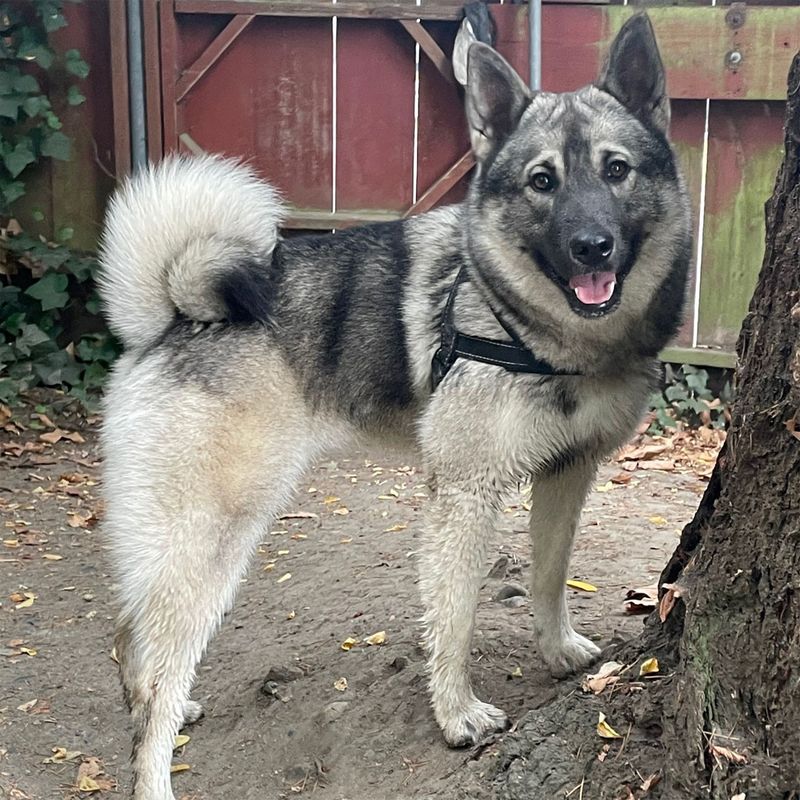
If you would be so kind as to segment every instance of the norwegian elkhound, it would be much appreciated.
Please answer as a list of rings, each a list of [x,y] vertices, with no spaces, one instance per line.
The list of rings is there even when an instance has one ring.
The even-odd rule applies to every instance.
[[[532,477],[533,602],[541,654],[555,673],[582,668],[600,651],[571,627],[563,588],[576,525],[599,461],[623,443],[638,423],[656,374],[656,355],[679,325],[692,244],[687,196],[667,134],[670,116],[663,69],[649,20],[640,14],[623,25],[597,83],[569,94],[531,93],[503,58],[485,44],[473,44],[468,55],[466,111],[477,168],[466,202],[409,219],[318,236],[282,240],[278,231],[283,211],[275,191],[242,165],[218,158],[170,158],[128,181],[111,202],[103,246],[102,291],[110,325],[126,345],[108,390],[104,431],[107,536],[120,589],[121,608],[116,643],[124,688],[135,722],[135,797],[139,800],[169,800],[173,735],[201,712],[189,695],[198,661],[233,598],[252,553],[311,462],[357,435],[404,430],[416,439],[434,490],[418,554],[433,712],[450,746],[468,745],[507,725],[506,713],[476,698],[469,679],[470,645],[487,541],[506,490]]]

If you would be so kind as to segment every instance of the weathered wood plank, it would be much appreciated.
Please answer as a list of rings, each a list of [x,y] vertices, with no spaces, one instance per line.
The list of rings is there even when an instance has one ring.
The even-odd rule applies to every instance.
[[[364,0],[342,0],[334,4],[327,0],[302,0],[298,2],[291,0],[176,0],[176,11],[182,14],[235,14],[244,13],[271,16],[328,17],[337,16],[341,18],[372,19],[461,19],[463,3],[458,0],[426,0],[423,9],[411,0],[397,0],[393,2]]]
[[[695,236],[695,251],[693,255],[691,275],[687,289],[686,309],[683,324],[674,342],[676,346],[690,347],[693,343],[694,319],[695,274],[697,239],[697,232],[699,224],[702,177],[702,168],[706,102],[698,100],[680,100],[672,102],[671,128],[670,135],[675,148],[692,202],[693,225]]]
[[[667,73],[670,95],[675,98],[692,99],[783,99],[785,95],[785,75],[794,52],[800,49],[800,15],[795,7],[764,7],[741,9],[721,7],[657,7],[647,9],[656,32]],[[594,79],[613,39],[624,21],[635,9],[629,6],[587,7],[552,5],[543,10],[543,83],[551,91],[572,90]],[[740,59],[730,56],[738,52]]]
[[[712,102],[709,120],[708,160],[702,269],[700,283],[699,344],[732,350],[749,303],[762,261],[764,242],[764,204],[771,194],[782,153],[783,105],[778,103],[742,102]]]
[[[279,188],[293,204],[315,208],[330,208],[332,198],[333,106],[332,36],[330,21],[259,17],[254,19],[195,85],[180,104],[179,134],[188,134],[203,150],[243,157]],[[210,27],[209,35],[219,28],[219,18],[206,18],[204,23]],[[207,38],[197,29],[193,34],[196,39]]]
[[[392,20],[339,19],[338,24],[337,69],[337,175],[336,186],[337,208],[375,208],[405,210],[413,203],[413,188],[415,48],[413,40]]]

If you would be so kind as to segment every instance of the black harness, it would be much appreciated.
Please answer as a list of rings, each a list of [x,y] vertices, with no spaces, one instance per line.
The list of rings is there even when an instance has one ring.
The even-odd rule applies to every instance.
[[[537,358],[524,344],[519,337],[490,305],[490,309],[500,325],[512,341],[504,342],[477,336],[466,335],[456,329],[453,318],[455,300],[458,288],[467,278],[465,268],[462,266],[450,290],[443,314],[441,326],[441,345],[434,355],[432,361],[431,381],[432,391],[436,389],[457,359],[461,358],[498,366],[510,372],[528,373],[546,375],[579,375],[579,373],[558,370],[545,360]]]

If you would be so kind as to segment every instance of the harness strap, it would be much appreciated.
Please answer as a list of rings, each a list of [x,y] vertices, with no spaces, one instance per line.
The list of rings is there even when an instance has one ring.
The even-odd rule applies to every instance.
[[[558,370],[545,360],[537,358],[522,342],[516,333],[505,323],[497,312],[490,306],[493,314],[501,326],[513,341],[503,342],[483,337],[466,335],[456,329],[453,319],[454,303],[458,288],[467,278],[465,267],[462,266],[450,290],[443,313],[441,327],[441,345],[434,355],[432,361],[431,382],[433,391],[439,385],[457,359],[461,358],[498,366],[510,372],[549,375],[576,375],[581,373],[567,372]]]

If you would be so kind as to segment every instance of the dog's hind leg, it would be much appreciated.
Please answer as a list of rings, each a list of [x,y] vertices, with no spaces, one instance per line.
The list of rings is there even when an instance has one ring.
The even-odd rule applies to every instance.
[[[580,461],[552,475],[534,477],[531,501],[530,525],[533,553],[531,584],[535,628],[542,656],[554,674],[559,676],[585,667],[599,655],[600,649],[588,639],[574,631],[569,620],[565,586],[574,537],[584,502],[596,472],[596,465],[590,462]]]
[[[308,444],[308,423],[263,392],[252,402],[244,403],[242,392],[224,403],[204,393],[178,389],[175,396],[153,393],[152,399],[138,400],[143,412],[117,394],[112,399],[106,424],[105,484],[107,503],[106,530],[121,603],[117,635],[117,650],[124,690],[134,719],[134,796],[136,800],[172,800],[170,766],[174,737],[188,716],[196,716],[199,709],[189,698],[197,664],[225,612],[231,607],[241,578],[256,547],[275,514],[285,505],[316,447]]]

